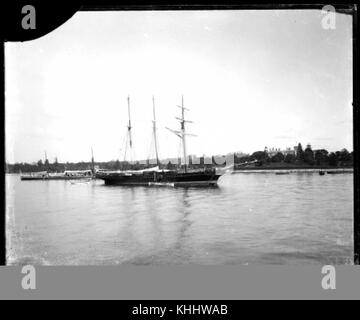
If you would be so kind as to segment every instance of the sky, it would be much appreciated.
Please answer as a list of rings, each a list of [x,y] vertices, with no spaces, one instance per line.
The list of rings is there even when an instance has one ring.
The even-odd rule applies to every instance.
[[[133,142],[132,160],[146,159],[155,155],[152,146],[152,96],[155,95],[160,158],[175,157],[181,155],[179,138],[164,128],[180,129],[175,117],[180,115],[181,95],[188,110],[186,117],[194,122],[187,125],[187,131],[196,135],[187,139],[188,154],[200,155],[216,155],[237,152],[251,153],[266,147],[284,148],[311,143],[314,149],[323,148],[334,151],[344,148],[352,151],[352,17],[336,13],[336,30],[322,28],[323,12],[315,10],[231,11],[160,11],[78,12],[64,24],[49,34],[33,41],[5,43],[5,94],[6,162],[34,162],[44,158],[45,150],[50,161],[57,157],[59,162],[90,161],[92,147],[96,161],[124,160],[127,117],[127,97],[130,96]]]

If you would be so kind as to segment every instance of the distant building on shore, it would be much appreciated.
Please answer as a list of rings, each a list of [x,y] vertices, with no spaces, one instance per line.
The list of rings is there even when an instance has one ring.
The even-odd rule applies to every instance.
[[[293,149],[291,148],[287,148],[283,150],[280,148],[271,148],[265,147],[264,153],[265,152],[271,157],[275,156],[276,154],[281,153],[285,156],[289,155],[288,154],[296,156],[297,152],[297,147],[296,145]]]

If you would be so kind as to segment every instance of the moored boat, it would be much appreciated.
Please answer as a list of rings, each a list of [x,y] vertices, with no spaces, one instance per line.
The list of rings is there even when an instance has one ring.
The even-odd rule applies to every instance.
[[[68,170],[61,173],[48,173],[47,171],[43,172],[35,172],[31,173],[21,174],[21,180],[25,180],[23,181],[30,180],[75,180],[87,178],[92,178],[93,176],[92,171],[90,170],[78,170],[76,171],[72,170]]]
[[[104,180],[106,185],[116,185],[139,186],[169,186],[179,187],[211,186],[216,186],[221,175],[216,173],[216,169],[198,170],[186,171],[181,172],[177,170],[161,170],[157,169],[145,171],[145,170],[137,172],[133,171],[106,172],[104,171],[96,173],[96,178]]]
[[[332,171],[327,171],[327,174],[342,174],[349,173],[353,173],[353,171],[351,170],[336,170]]]
[[[287,171],[279,171],[274,174],[279,175],[288,175],[291,173]]]
[[[185,110],[187,110],[184,106],[183,98],[182,97],[181,112],[181,118],[177,118],[180,122],[181,126],[180,131],[173,130],[166,128],[169,130],[181,139],[183,150],[183,157],[184,165],[178,169],[170,170],[159,169],[159,165],[160,163],[158,155],[157,146],[156,123],[154,97],[153,99],[153,136],[155,143],[155,149],[156,159],[158,166],[153,168],[149,168],[144,170],[133,171],[129,170],[123,171],[113,171],[107,172],[102,170],[96,172],[96,178],[104,180],[106,185],[126,185],[157,186],[191,187],[200,186],[216,186],[221,175],[214,169],[206,169],[208,168],[194,170],[188,169],[186,147],[186,136],[190,134],[185,133],[185,124],[191,121],[185,120]],[[128,130],[128,139],[130,148],[132,147],[131,132],[130,106],[129,97],[128,98],[128,111],[129,115]]]
[[[26,174],[22,173],[21,174],[20,176],[21,180],[46,180],[48,177],[48,172],[46,171],[42,171],[44,172],[38,172],[24,173]]]

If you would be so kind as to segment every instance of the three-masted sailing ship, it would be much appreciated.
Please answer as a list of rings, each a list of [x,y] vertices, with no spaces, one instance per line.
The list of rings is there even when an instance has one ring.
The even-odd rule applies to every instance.
[[[184,102],[183,97],[181,106],[177,106],[181,109],[181,118],[176,118],[180,123],[180,130],[174,130],[166,128],[180,138],[182,143],[184,165],[174,170],[160,169],[160,163],[158,151],[157,131],[154,96],[153,98],[153,136],[155,147],[155,151],[157,166],[155,167],[142,170],[130,170],[108,171],[97,171],[96,176],[99,179],[103,179],[106,185],[122,185],[157,186],[172,186],[176,187],[181,186],[216,186],[221,175],[217,173],[215,168],[203,168],[194,170],[194,169],[189,168],[186,147],[186,123],[191,122],[185,119],[185,111],[189,111],[184,106]],[[132,139],[131,132],[132,128],[130,114],[130,100],[128,96],[128,105],[129,121],[127,125],[129,145],[132,149]]]

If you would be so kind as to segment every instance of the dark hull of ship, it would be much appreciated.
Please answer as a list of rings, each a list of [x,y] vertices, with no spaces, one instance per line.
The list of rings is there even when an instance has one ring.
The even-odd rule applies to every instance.
[[[104,180],[106,185],[142,186],[163,186],[170,185],[176,187],[193,187],[212,186],[216,186],[220,176],[215,171],[199,172],[185,172],[181,173],[174,171],[168,172],[145,172],[141,174],[129,174],[129,175],[122,173],[97,173],[96,178]]]

